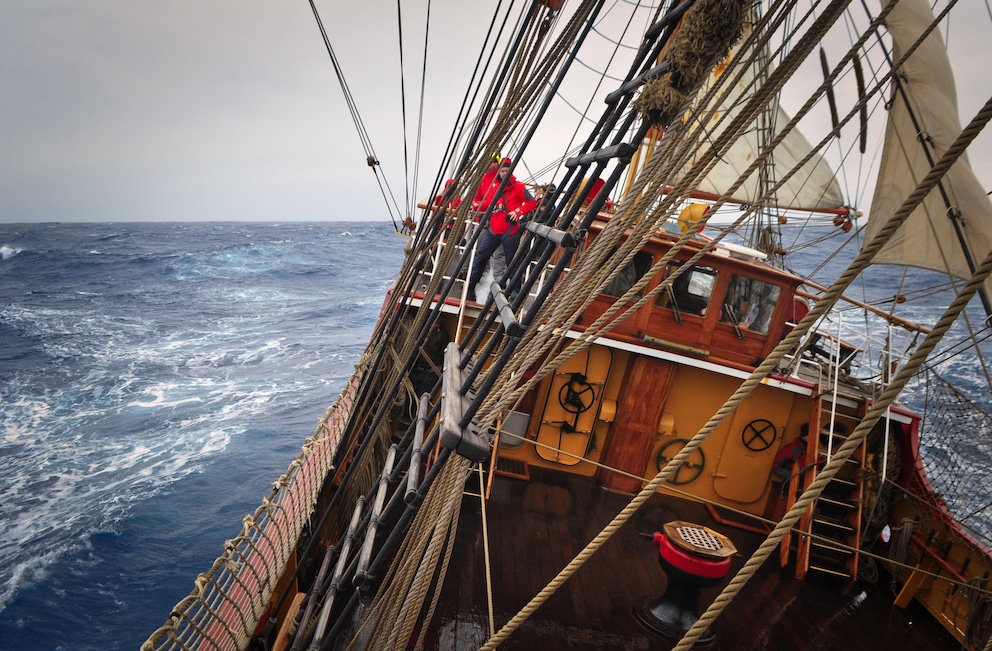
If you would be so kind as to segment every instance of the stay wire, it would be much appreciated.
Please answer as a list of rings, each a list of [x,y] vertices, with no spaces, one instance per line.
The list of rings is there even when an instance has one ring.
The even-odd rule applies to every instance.
[[[404,177],[407,182],[410,178],[409,163],[407,122],[405,76],[405,66],[404,47],[402,13],[401,0],[397,0],[396,8],[397,18],[397,31],[400,77],[400,89],[403,153]],[[404,182],[404,205],[407,209],[406,216],[410,216],[410,190],[409,183]]]
[[[365,153],[367,162],[375,176],[395,230],[399,231],[397,216],[402,218],[402,211],[396,201],[384,175],[380,175],[376,168],[382,167],[376,155],[366,128],[359,113],[357,105],[348,85],[341,67],[315,4],[313,0],[308,0],[330,58],[336,76],[341,87],[348,110],[355,125]]]
[[[413,166],[413,178],[408,187],[416,189],[419,181],[419,176],[422,142],[427,70],[428,60],[428,48],[430,33],[430,20],[431,2],[428,0],[426,9],[425,26],[421,75],[420,100],[419,104],[416,142]],[[414,196],[407,207],[407,216],[412,217],[416,207],[416,200]]]

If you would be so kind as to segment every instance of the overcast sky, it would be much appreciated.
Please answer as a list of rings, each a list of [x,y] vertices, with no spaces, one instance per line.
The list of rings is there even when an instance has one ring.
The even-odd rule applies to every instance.
[[[165,4],[115,0],[0,0],[0,222],[241,219],[256,220],[388,219],[381,198],[308,3],[261,0],[174,0]],[[390,148],[399,148],[398,73],[396,36],[383,37],[371,28],[385,20],[390,35],[396,32],[395,1],[327,2],[317,4],[375,147],[402,202],[402,153]]]
[[[0,222],[156,220],[380,220],[389,219],[308,3],[265,0],[176,0],[166,3],[107,0],[0,0]],[[394,194],[404,201],[395,0],[322,1],[317,4]],[[430,97],[420,186],[430,186],[476,53],[461,46],[461,39],[480,41],[494,3],[487,0],[437,0],[432,3],[433,39],[449,49],[432,55],[428,84],[444,75],[451,98]],[[987,83],[974,88],[958,79],[965,122],[986,99]],[[992,76],[986,40],[963,54],[985,82]],[[973,8],[985,34],[990,34],[984,0],[962,0]],[[406,53],[408,69],[418,69],[421,43],[411,43]],[[422,18],[406,15],[403,29],[410,35],[423,31]],[[992,165],[971,152],[979,176],[992,174]],[[408,113],[413,120],[418,89],[408,89]],[[964,19],[950,27],[963,33],[970,27]],[[403,11],[421,9],[426,2],[406,3]]]

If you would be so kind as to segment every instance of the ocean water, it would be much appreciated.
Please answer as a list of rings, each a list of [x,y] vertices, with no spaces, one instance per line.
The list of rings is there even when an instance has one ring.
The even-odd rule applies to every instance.
[[[166,619],[173,606],[189,592],[196,574],[205,571],[290,462],[344,384],[368,340],[385,293],[401,263],[405,242],[388,224],[348,223],[247,224],[226,222],[195,224],[0,224],[0,650],[135,649]]]

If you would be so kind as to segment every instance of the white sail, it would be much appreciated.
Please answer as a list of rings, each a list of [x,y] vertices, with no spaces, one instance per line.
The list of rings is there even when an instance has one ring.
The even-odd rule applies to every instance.
[[[727,151],[720,154],[720,160],[702,182],[697,185],[697,190],[719,196],[724,195],[761,152],[762,144],[769,141],[780,133],[791,117],[776,102],[768,112],[771,124],[764,126],[759,122],[751,125],[744,134]],[[775,206],[785,209],[790,208],[808,210],[839,208],[844,205],[843,196],[833,171],[822,157],[815,155],[776,192]],[[745,97],[754,92],[755,73],[763,68],[766,75],[771,71],[770,65],[762,65],[759,60],[770,61],[767,45],[762,57],[749,67],[715,112],[712,107],[696,106],[690,114],[697,116],[712,115],[712,122],[720,124],[714,128],[707,126],[709,133],[708,141],[712,142],[740,111]],[[813,148],[798,129],[793,129],[775,150],[773,170],[769,185],[774,185],[799,163]],[[744,203],[753,204],[760,198],[759,174],[754,171],[732,197]],[[744,33],[737,45],[728,55],[727,60],[743,60],[751,54],[738,48],[749,39],[750,25],[745,25]],[[699,92],[698,97],[703,98],[719,77],[729,69],[728,65],[722,64],[716,66],[709,79]],[[697,122],[692,128],[702,128]]]
[[[925,147],[930,150],[932,161],[938,160],[961,132],[955,84],[944,43],[938,30],[934,30],[906,62],[900,73],[900,89],[894,89],[879,172],[865,236],[870,239],[896,210],[931,168]],[[971,274],[948,210],[959,214],[962,234],[976,263],[981,261],[992,247],[992,203],[971,169],[966,157],[962,157],[948,172],[942,182],[910,216],[876,257],[874,262],[915,266],[949,273],[960,278]],[[887,18],[887,27],[893,39],[893,58],[898,61],[934,19],[926,0],[901,0]],[[917,137],[926,134],[924,144]]]

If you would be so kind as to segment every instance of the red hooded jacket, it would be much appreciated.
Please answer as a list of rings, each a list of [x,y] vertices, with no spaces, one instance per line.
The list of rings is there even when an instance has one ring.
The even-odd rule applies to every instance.
[[[498,175],[494,175],[486,188],[481,183],[476,195],[476,200],[473,205],[477,203],[480,210],[487,210],[495,198],[495,207],[490,219],[489,227],[494,235],[515,234],[519,229],[519,222],[522,217],[534,209],[539,202],[535,199],[528,200],[526,196],[526,186],[511,175],[502,193],[496,197],[501,181]],[[515,212],[515,219],[509,214]]]

